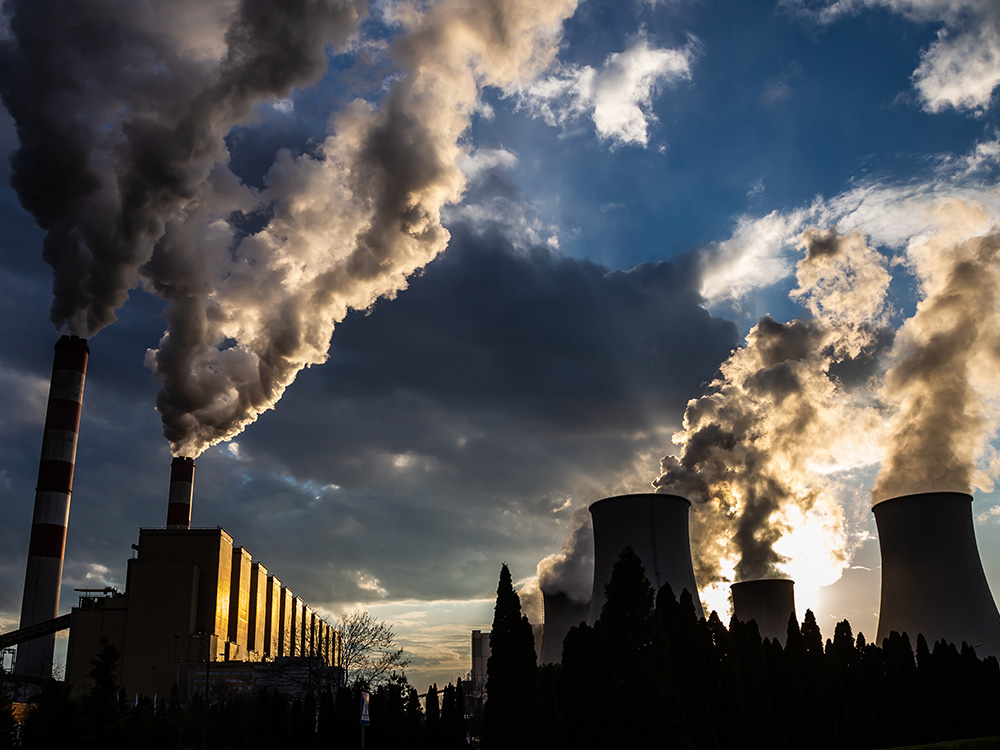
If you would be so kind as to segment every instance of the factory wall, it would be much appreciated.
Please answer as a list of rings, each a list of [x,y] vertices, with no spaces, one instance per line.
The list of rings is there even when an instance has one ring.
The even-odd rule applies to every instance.
[[[267,569],[259,562],[252,562],[250,577],[247,648],[253,659],[262,658],[265,653],[265,627],[267,611]]]
[[[88,690],[90,665],[103,637],[121,652],[119,676],[129,695],[168,697],[175,684],[182,690],[202,674],[206,656],[230,670],[241,670],[234,664],[273,661],[280,656],[322,656],[323,666],[339,667],[341,650],[319,648],[319,635],[330,626],[272,575],[242,547],[234,547],[232,537],[223,529],[140,528],[136,557],[128,562],[126,593],[106,597],[84,598],[73,611],[66,676],[74,692]],[[288,644],[289,654],[275,654],[281,644]]]

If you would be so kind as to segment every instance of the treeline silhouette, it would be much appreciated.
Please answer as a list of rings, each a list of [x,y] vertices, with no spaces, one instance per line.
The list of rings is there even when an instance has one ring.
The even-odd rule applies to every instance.
[[[114,647],[104,646],[92,663],[90,691],[72,697],[65,682],[49,681],[19,728],[12,721],[10,691],[0,689],[0,749],[49,750],[53,748],[169,750],[200,747],[261,749],[361,748],[361,686],[316,685],[301,698],[290,698],[278,691],[248,693],[211,689],[208,704],[201,693],[196,693],[189,705],[183,705],[176,695],[156,703],[147,697],[131,700],[115,688],[118,655]],[[371,724],[365,728],[365,750],[439,750],[466,747],[466,725],[462,682],[446,685],[439,694],[435,684],[427,690],[425,712],[416,690],[401,675],[369,691]]]
[[[811,610],[800,623],[790,618],[785,644],[761,638],[756,624],[732,620],[727,628],[716,614],[697,619],[691,594],[684,590],[678,600],[668,585],[655,592],[638,557],[627,547],[615,565],[599,620],[572,628],[564,640],[561,664],[536,666],[531,625],[523,614],[506,565],[501,568],[492,633],[485,706],[465,694],[468,684],[432,685],[423,697],[400,676],[371,690],[371,725],[365,729],[365,750],[456,750],[480,733],[486,750],[588,750],[666,748],[705,750],[864,749],[1000,735],[1000,665],[995,657],[980,659],[969,644],[928,643],[919,635],[914,650],[908,636],[894,633],[880,646],[855,635],[845,619],[825,642]],[[212,690],[207,703],[199,693],[185,706],[176,695],[155,705],[149,697],[130,702],[116,687],[117,652],[104,646],[92,663],[90,691],[73,698],[64,682],[49,682],[18,732],[13,731],[9,692],[0,689],[0,748],[145,748],[169,750],[205,746],[213,748],[361,748],[360,687],[313,686],[299,699],[276,692],[243,693]]]
[[[696,618],[691,594],[685,590],[678,601],[668,584],[655,593],[637,556],[627,547],[614,567],[601,615],[592,627],[583,623],[570,630],[564,641],[561,665],[522,666],[520,675],[494,680],[493,664],[519,662],[527,623],[507,590],[510,572],[502,569],[494,627],[508,630],[492,640],[483,746],[491,750],[553,748],[580,750],[614,748],[768,749],[819,748],[880,748],[1000,734],[1000,665],[995,657],[980,659],[967,643],[958,648],[942,641],[930,646],[918,635],[915,654],[908,636],[894,633],[879,646],[855,635],[845,619],[825,642],[812,611],[807,611],[800,625],[790,617],[786,644],[761,638],[756,623],[733,620],[727,628],[714,611],[707,619]],[[517,715],[500,716],[489,711],[494,701],[510,705],[509,691],[519,691]],[[510,722],[515,722],[520,741],[512,746]],[[510,641],[521,641],[508,656]]]

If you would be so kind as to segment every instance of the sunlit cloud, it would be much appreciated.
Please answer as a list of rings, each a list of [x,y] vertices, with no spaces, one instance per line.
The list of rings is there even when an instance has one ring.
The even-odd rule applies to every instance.
[[[538,81],[518,93],[518,99],[530,112],[551,125],[564,127],[584,117],[591,118],[599,138],[615,145],[647,146],[649,138],[649,126],[656,118],[652,111],[653,100],[660,88],[691,79],[691,68],[699,42],[694,38],[682,49],[653,48],[645,37],[641,34],[627,50],[610,55],[599,70],[589,66],[566,67],[556,75]]]
[[[919,64],[912,74],[912,81],[926,111],[936,113],[952,109],[982,115],[993,103],[995,90],[1000,83],[1000,5],[990,0],[833,0],[817,8],[806,5],[805,0],[784,0],[785,7],[806,15],[821,23],[831,23],[846,15],[859,13],[868,8],[880,7],[887,8],[914,21],[941,25],[935,41],[922,52]]]

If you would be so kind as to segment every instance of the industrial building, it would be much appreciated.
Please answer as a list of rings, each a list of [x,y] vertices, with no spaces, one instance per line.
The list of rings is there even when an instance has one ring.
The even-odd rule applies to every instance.
[[[175,687],[183,693],[201,689],[207,679],[211,685],[225,682],[230,690],[244,690],[281,681],[275,665],[302,670],[295,660],[310,660],[312,673],[321,672],[326,681],[337,682],[342,660],[342,635],[310,608],[243,547],[234,546],[232,537],[222,528],[141,528],[135,556],[128,561],[125,591],[82,592],[79,606],[72,608],[66,678],[74,690],[87,688],[90,665],[104,638],[121,652],[119,680],[128,695],[169,696]]]
[[[19,629],[0,638],[3,646],[19,645],[14,671],[24,698],[37,691],[38,682],[51,677],[55,632],[69,628],[66,679],[76,691],[88,688],[91,663],[104,640],[119,651],[119,685],[130,695],[168,697],[175,688],[182,694],[217,684],[231,690],[284,687],[302,682],[301,675],[327,683],[340,683],[343,647],[341,635],[241,546],[236,546],[224,528],[190,528],[195,464],[190,456],[172,459],[165,528],[140,528],[134,557],[128,561],[125,590],[82,590],[78,606],[68,615],[58,616],[62,569],[89,347],[83,338],[62,335],[55,348],[38,477]]]

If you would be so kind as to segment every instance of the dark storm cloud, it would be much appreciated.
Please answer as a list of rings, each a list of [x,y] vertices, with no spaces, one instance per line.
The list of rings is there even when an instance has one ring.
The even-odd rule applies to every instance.
[[[531,570],[538,549],[556,545],[572,512],[564,506],[568,496],[585,503],[621,487],[640,490],[648,485],[648,466],[633,471],[637,453],[657,454],[669,426],[736,341],[735,327],[702,311],[692,278],[682,267],[659,263],[620,273],[541,249],[515,250],[496,228],[481,234],[462,226],[452,227],[452,247],[392,303],[378,304],[370,315],[351,315],[337,330],[328,364],[303,373],[277,409],[241,438],[239,452],[259,478],[245,485],[238,515],[250,535],[263,528],[283,554],[315,549],[316,558],[343,560],[325,579],[325,597],[375,596],[356,586],[357,570],[366,571],[394,596],[424,597],[485,594],[499,560],[525,555],[520,567]],[[249,500],[258,493],[280,500],[299,521],[285,527],[272,502]],[[305,577],[311,562],[286,560],[281,565],[301,566]]]
[[[531,572],[543,549],[557,549],[575,505],[608,493],[646,487],[656,459],[687,399],[696,393],[736,341],[736,329],[700,309],[694,281],[683,267],[660,263],[620,273],[542,249],[518,250],[495,226],[481,231],[453,225],[454,245],[393,301],[378,304],[369,314],[351,314],[337,330],[329,363],[303,372],[282,403],[241,437],[235,456],[222,446],[203,455],[196,471],[193,524],[224,527],[297,593],[316,603],[411,597],[426,599],[489,596],[501,560]],[[170,459],[151,405],[153,387],[135,354],[157,337],[156,302],[139,298],[134,313],[92,343],[69,532],[64,603],[74,602],[72,588],[101,578],[120,585],[137,527],[163,524]],[[0,449],[16,459],[0,465],[17,503],[0,563],[2,584],[20,591],[53,336],[41,325],[22,346],[33,353],[17,370],[38,389],[36,414],[0,433]],[[647,465],[635,466],[641,453],[649,456]]]

